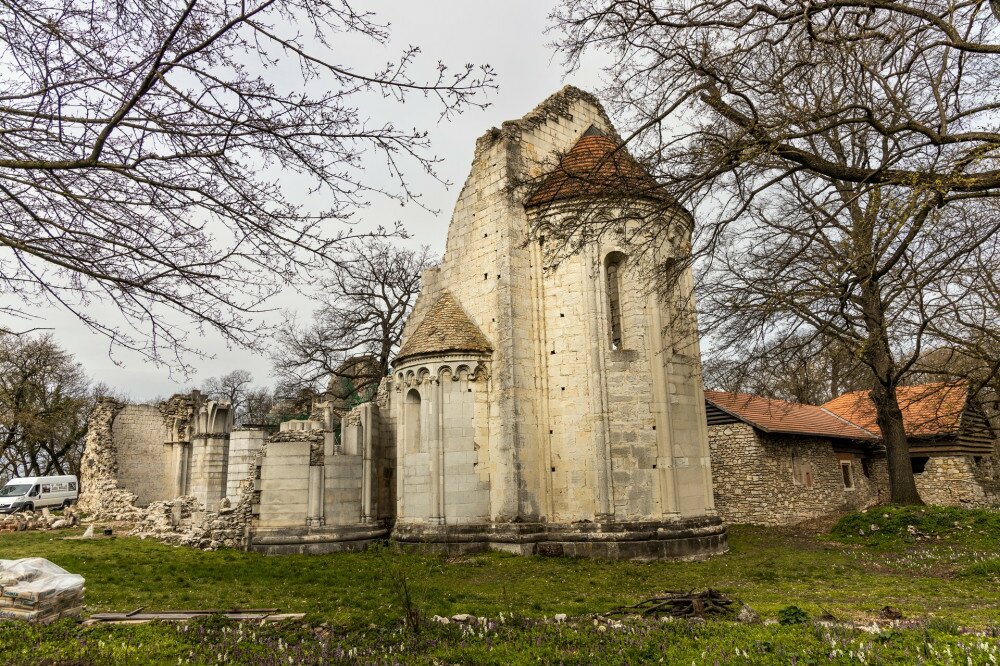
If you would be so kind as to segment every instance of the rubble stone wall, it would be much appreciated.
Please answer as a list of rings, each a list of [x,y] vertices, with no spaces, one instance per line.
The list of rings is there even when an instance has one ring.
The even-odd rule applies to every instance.
[[[118,481],[121,486],[135,493],[137,506],[146,506],[155,501],[161,501],[173,498],[175,493],[172,447],[168,443],[170,436],[159,408],[155,405],[126,405],[119,411],[114,420],[112,431],[119,469]]]
[[[817,517],[867,507],[879,501],[877,479],[881,476],[878,459],[864,463],[858,454],[836,454],[829,439],[810,437],[782,437],[760,433],[749,425],[741,423],[709,426],[716,508],[725,521],[740,524],[787,525]],[[850,463],[854,488],[846,489],[841,466],[842,461]]]
[[[125,407],[120,403],[110,398],[103,398],[98,401],[89,418],[84,451],[81,461],[79,508],[82,513],[110,520],[133,520],[141,513],[135,505],[136,494],[120,486],[119,479],[120,474],[113,430],[114,417]]]
[[[972,456],[932,456],[928,459],[923,473],[914,475],[918,492],[924,503],[947,506],[972,507],[986,507],[990,503],[977,472],[977,466]]]

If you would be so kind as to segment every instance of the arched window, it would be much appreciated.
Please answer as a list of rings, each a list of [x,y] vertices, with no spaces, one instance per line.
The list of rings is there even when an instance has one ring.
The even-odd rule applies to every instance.
[[[613,350],[623,349],[624,338],[622,314],[621,287],[621,276],[626,256],[619,252],[611,252],[605,259],[605,270],[607,291],[610,345]]]
[[[421,400],[419,392],[415,389],[411,389],[407,392],[404,403],[405,449],[407,453],[419,453],[421,449],[420,442],[421,422]]]

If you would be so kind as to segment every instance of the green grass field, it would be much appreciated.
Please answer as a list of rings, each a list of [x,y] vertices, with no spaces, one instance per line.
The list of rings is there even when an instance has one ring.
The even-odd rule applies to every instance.
[[[276,607],[285,612],[306,612],[307,622],[296,627],[254,629],[272,642],[291,631],[282,644],[313,645],[314,651],[279,663],[314,663],[337,658],[364,662],[399,659],[385,651],[398,640],[407,661],[519,663],[536,659],[588,663],[591,652],[608,655],[608,663],[630,663],[633,649],[663,654],[664,641],[701,662],[701,646],[723,661],[788,663],[796,649],[833,651],[829,630],[810,626],[747,626],[721,621],[692,627],[685,623],[632,623],[619,630],[598,632],[588,616],[667,591],[714,587],[752,606],[765,618],[777,618],[779,609],[795,604],[813,617],[830,616],[842,621],[868,621],[889,605],[932,630],[895,631],[891,640],[844,634],[832,641],[862,641],[847,651],[869,644],[891,663],[923,645],[927,663],[942,663],[929,650],[931,636],[957,650],[958,629],[987,631],[1000,626],[1000,512],[932,509],[880,509],[842,519],[831,536],[801,530],[731,527],[729,554],[698,563],[638,563],[510,556],[492,553],[451,559],[394,553],[384,549],[360,554],[271,557],[229,550],[203,552],[128,538],[87,541],[61,539],[66,533],[19,533],[0,536],[0,558],[42,556],[87,579],[86,612],[197,608]],[[8,663],[152,663],[194,659],[196,663],[214,663],[223,650],[229,662],[272,663],[264,653],[238,656],[224,639],[210,655],[203,640],[192,643],[190,630],[154,625],[82,630],[63,622],[55,627],[26,631],[23,626],[0,628],[0,654],[24,654]],[[416,635],[399,629],[403,611],[398,579],[407,579],[414,602],[424,617],[462,613],[508,620],[475,638],[459,634],[461,628],[433,626]],[[989,663],[1000,656],[996,638],[987,638],[970,663]],[[241,629],[211,622],[194,624],[200,632],[233,639]],[[559,613],[578,619],[570,626],[535,622]],[[739,656],[756,645],[757,657]],[[146,644],[146,652],[132,653],[138,643]],[[333,643],[344,648],[338,658]]]

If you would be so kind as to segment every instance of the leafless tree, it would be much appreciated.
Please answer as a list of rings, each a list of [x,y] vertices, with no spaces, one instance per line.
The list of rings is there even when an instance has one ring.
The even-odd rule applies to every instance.
[[[219,377],[211,377],[202,383],[202,392],[211,399],[229,401],[232,407],[235,426],[266,424],[268,412],[273,404],[273,396],[270,390],[265,387],[253,387],[253,375],[247,370],[237,369]]]
[[[322,281],[318,297],[322,304],[315,313],[311,325],[299,326],[293,317],[282,329],[274,347],[275,368],[288,384],[314,386],[322,380],[348,384],[345,397],[355,394],[371,394],[381,378],[388,374],[390,361],[399,344],[406,318],[419,291],[421,272],[431,264],[432,257],[428,247],[413,251],[378,238],[354,242],[343,260],[332,264],[329,273]]]
[[[31,319],[38,305],[60,305],[110,341],[110,349],[132,348],[152,359],[183,365],[183,354],[197,351],[188,336],[210,328],[237,345],[253,342],[261,331],[256,314],[279,287],[338,253],[351,237],[394,230],[361,230],[344,223],[373,196],[384,195],[404,201],[416,198],[404,173],[412,169],[435,175],[436,158],[431,154],[426,133],[390,119],[368,118],[364,104],[379,98],[401,103],[429,97],[445,117],[481,105],[495,78],[489,67],[468,65],[452,73],[441,63],[425,78],[414,74],[420,49],[411,46],[383,68],[373,72],[350,63],[356,44],[385,45],[390,33],[371,13],[356,11],[348,0],[113,0],[0,2],[0,289],[2,313],[9,319]],[[117,305],[121,318],[99,317],[91,305],[97,301]],[[374,186],[370,168],[383,161],[388,186]],[[288,190],[293,178],[298,189],[310,192],[310,206]],[[0,329],[13,331],[29,324],[8,320]]]
[[[57,346],[51,335],[33,336],[0,335],[0,478],[33,475],[77,473],[82,452],[87,418],[94,403],[94,398],[82,369],[69,354]]]
[[[703,329],[729,358],[755,364],[768,349],[794,339],[836,341],[867,367],[869,385],[888,455],[892,501],[918,504],[896,391],[926,347],[940,344],[990,346],[996,338],[995,282],[1000,224],[995,201],[1000,192],[1000,133],[996,123],[1000,85],[1000,23],[987,2],[843,0],[830,1],[710,0],[651,2],[647,0],[564,0],[554,16],[570,66],[594,49],[613,55],[605,97],[630,127],[625,143],[670,196],[659,199],[691,210],[698,226],[687,263],[698,267]],[[642,225],[654,243],[662,242],[664,210],[649,206]],[[574,237],[608,222],[587,211],[579,211]]]
[[[704,385],[709,389],[752,394],[805,404],[820,405],[846,392],[866,389],[870,384],[866,370],[861,362],[835,341],[815,335],[810,337],[795,336],[786,341],[779,341],[763,349],[748,362],[745,358],[737,359],[720,354],[714,355],[704,363]]]
[[[249,390],[246,395],[241,409],[238,413],[237,425],[245,426],[250,425],[266,425],[272,422],[271,412],[275,404],[275,397],[273,392],[266,387],[257,387]]]

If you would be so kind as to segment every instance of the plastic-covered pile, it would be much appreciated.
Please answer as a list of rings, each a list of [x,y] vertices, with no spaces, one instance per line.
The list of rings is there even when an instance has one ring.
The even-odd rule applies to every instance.
[[[68,572],[44,558],[25,558],[16,560],[0,560],[0,619],[17,619],[40,623],[47,623],[63,617],[77,617],[81,614],[84,597],[84,577]]]

